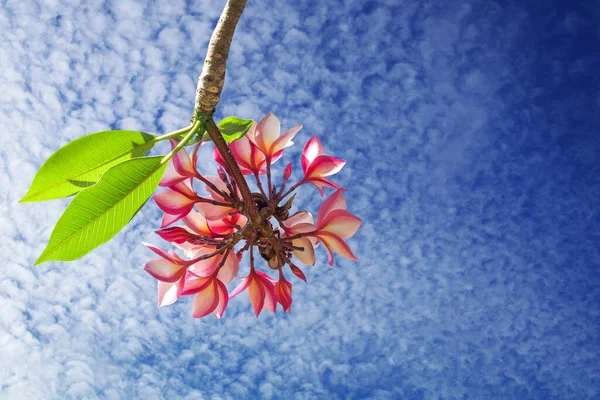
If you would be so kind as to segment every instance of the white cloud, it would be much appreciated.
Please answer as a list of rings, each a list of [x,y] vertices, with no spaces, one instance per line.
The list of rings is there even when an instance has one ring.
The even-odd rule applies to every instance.
[[[570,189],[543,175],[528,179],[525,173],[553,167],[540,155],[510,157],[500,149],[520,146],[550,124],[531,103],[522,77],[534,56],[524,53],[515,67],[510,55],[520,48],[529,15],[522,7],[501,9],[486,1],[432,9],[416,1],[398,7],[396,1],[320,3],[310,8],[279,2],[250,2],[234,38],[220,114],[256,118],[272,110],[282,119],[282,127],[305,124],[287,155],[295,164],[294,178],[300,177],[299,156],[303,143],[316,133],[322,137],[327,152],[349,161],[336,180],[348,188],[348,208],[365,220],[360,232],[348,242],[362,261],[358,264],[337,257],[334,269],[327,266],[325,254],[319,250],[316,268],[306,268],[308,285],[295,279],[292,313],[254,317],[245,294],[231,301],[223,319],[193,320],[189,298],[167,308],[156,308],[156,284],[141,268],[151,255],[139,242],[161,243],[155,234],[161,216],[151,202],[118,237],[77,262],[32,265],[68,201],[17,204],[41,163],[58,147],[87,133],[116,127],[162,133],[187,125],[192,112],[195,85],[212,28],[224,2],[178,2],[53,2],[8,2],[0,12],[2,75],[0,79],[0,188],[0,253],[4,258],[0,284],[0,397],[15,398],[336,398],[537,397],[580,398],[597,396],[597,387],[594,303],[597,279],[582,260],[599,256],[577,230],[598,221],[589,200],[562,204]],[[312,186],[299,193],[295,206],[316,212],[320,199]],[[592,176],[577,190],[584,198],[597,199]],[[214,173],[208,146],[201,150],[201,171]],[[559,179],[568,182],[571,164],[561,170]],[[573,31],[574,15],[563,22]]]

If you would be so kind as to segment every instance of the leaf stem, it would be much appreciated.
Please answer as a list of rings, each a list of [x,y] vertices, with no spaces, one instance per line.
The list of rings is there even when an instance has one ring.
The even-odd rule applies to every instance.
[[[200,128],[203,122],[202,120],[197,120],[193,125],[187,134],[170,153],[166,155],[161,161],[161,165],[167,163],[180,149],[184,147],[187,143]]]
[[[190,130],[195,126],[193,124],[186,127],[166,134],[155,138],[148,142],[153,144],[179,135],[187,133]]]

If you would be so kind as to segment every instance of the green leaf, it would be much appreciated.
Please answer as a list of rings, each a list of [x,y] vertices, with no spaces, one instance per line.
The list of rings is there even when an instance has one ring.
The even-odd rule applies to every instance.
[[[254,122],[253,120],[246,120],[235,117],[227,117],[219,122],[218,127],[223,136],[227,143],[230,143],[244,136],[248,131]]]
[[[77,193],[83,189],[96,183],[100,176],[111,167],[125,160],[145,155],[154,145],[152,141],[156,136],[140,132],[139,131],[104,131],[88,135],[73,141],[56,151],[42,166],[36,175],[28,192],[21,200],[21,202],[31,202],[48,200],[66,197]]]
[[[96,184],[80,192],[69,205],[57,223],[51,235],[48,245],[36,262],[36,264],[52,260],[70,261],[81,257],[100,245],[106,242],[119,232],[133,217],[148,199],[157,186],[166,168],[166,163],[161,164],[162,156],[156,156],[131,159],[116,165],[104,173]]]

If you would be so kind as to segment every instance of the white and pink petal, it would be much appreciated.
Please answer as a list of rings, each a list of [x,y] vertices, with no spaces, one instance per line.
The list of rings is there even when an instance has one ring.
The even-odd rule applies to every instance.
[[[229,299],[227,289],[224,283],[216,279],[217,286],[218,298],[218,302],[216,307],[212,313],[219,319],[221,318],[228,304]]]
[[[317,156],[324,154],[324,149],[320,141],[317,136],[313,136],[305,145],[302,154],[302,168],[305,173],[310,165]]]
[[[293,252],[294,256],[300,260],[303,264],[311,266],[315,264],[315,256],[314,249],[313,245],[309,239],[310,238],[300,238],[292,241],[292,245],[303,248],[303,250],[294,250]]]
[[[219,295],[218,288],[216,280],[212,280],[203,290],[199,292],[195,295],[193,303],[192,314],[194,318],[201,318],[211,313],[216,309],[219,302]]]
[[[347,209],[346,201],[343,194],[341,190],[337,190],[322,202],[317,215],[317,226],[321,226],[324,219],[330,212],[340,209],[345,210]]]
[[[324,232],[319,234],[319,238],[323,243],[327,250],[332,250],[338,254],[354,261],[359,261],[357,257],[353,253],[349,246],[348,246],[343,239],[336,235],[328,232]],[[332,256],[329,261],[331,266],[333,264]]]
[[[153,277],[158,280],[165,282],[176,282],[184,274],[187,267],[183,264],[174,263],[170,261],[163,258],[156,259],[152,259],[145,264],[144,270]]]
[[[158,294],[158,306],[160,307],[170,305],[177,301],[180,296],[180,291],[183,281],[183,276],[179,280],[173,283],[169,282],[158,281],[158,286],[157,290]]]
[[[361,219],[347,211],[342,209],[338,209],[330,212],[321,220],[320,224],[317,228],[319,232],[329,232],[335,234],[344,239],[347,239],[353,236],[359,228],[362,222]]]

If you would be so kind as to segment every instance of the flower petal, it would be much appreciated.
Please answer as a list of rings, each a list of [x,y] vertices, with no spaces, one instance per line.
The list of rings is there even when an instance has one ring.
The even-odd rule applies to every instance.
[[[183,260],[176,254],[172,252],[166,252],[158,247],[148,243],[144,242],[141,243],[144,245],[161,257],[169,261],[174,263],[183,265],[187,262]]]
[[[260,120],[257,126],[254,137],[254,142],[264,155],[268,155],[273,144],[276,141],[280,134],[280,120],[271,112]],[[253,140],[251,136],[249,140]]]
[[[196,203],[196,207],[201,214],[208,220],[211,221],[216,220],[220,220],[228,216],[231,211],[234,210],[233,208],[224,206],[216,206],[209,203],[200,202]]]
[[[192,209],[183,219],[184,224],[193,232],[199,235],[207,236],[211,236],[212,234],[207,221],[203,214],[197,212]]]
[[[313,244],[311,242],[308,238],[299,238],[301,239],[296,239],[292,241],[293,246],[302,247],[305,249],[303,251],[295,250],[293,252],[294,256],[304,264],[307,265],[311,265],[311,266],[315,264],[315,256]]]
[[[322,226],[322,222],[325,217],[331,212],[338,209],[347,210],[346,201],[341,190],[338,190],[324,200],[322,204],[319,209],[317,217],[317,226]]]
[[[218,303],[213,313],[219,320],[221,318],[228,304],[228,299],[229,301],[227,289],[224,283],[216,279],[217,286],[218,298]]]
[[[177,301],[180,296],[179,291],[180,286],[182,282],[182,279],[180,279],[174,283],[158,281],[158,307],[166,306],[172,304]]]
[[[302,127],[302,125],[297,125],[287,130],[276,139],[273,144],[269,152],[271,156],[272,155],[279,151],[292,145],[293,145],[292,139],[299,131]]]
[[[184,217],[185,217],[186,213],[184,212],[180,214],[170,214],[165,212],[163,215],[161,223],[161,228],[164,228],[169,225],[175,222]]]
[[[260,169],[265,161],[265,156],[259,150],[254,143],[249,140],[251,136],[252,127],[251,130],[243,137],[233,142],[229,146],[231,151],[239,166],[243,174],[262,173],[267,172]],[[225,163],[217,160],[222,166]],[[218,159],[222,160],[220,154]]]
[[[287,164],[284,170],[283,179],[284,183],[285,182],[291,177],[292,171],[292,164],[291,162]]]
[[[332,188],[338,190],[346,191],[346,189],[340,185],[336,184],[331,181],[324,178],[307,178],[309,179],[305,179],[303,183],[310,183],[317,187],[322,198],[324,194],[324,187]]]
[[[300,268],[293,266],[290,265],[290,268],[294,274],[296,276],[305,282],[307,281],[306,277]]]
[[[187,267],[184,265],[174,263],[162,258],[157,259],[152,259],[145,264],[144,270],[156,279],[165,282],[176,282],[185,272]]]
[[[198,236],[190,232],[186,229],[182,227],[170,227],[172,228],[167,228],[155,231],[161,238],[167,241],[172,243],[179,244],[187,242],[197,237]]]
[[[217,290],[217,280],[212,280],[210,284],[206,286],[203,290],[196,294],[194,298],[192,314],[194,318],[201,318],[213,312],[219,303],[219,294]]]
[[[274,289],[274,285],[275,281],[269,276],[261,271],[255,271],[256,277],[260,281],[263,286],[265,293],[265,297],[264,301],[263,308],[274,313],[276,312],[276,305],[277,303],[275,298]]]
[[[169,160],[165,171],[159,183],[159,186],[164,187],[168,187],[180,182],[186,179],[186,177],[179,174],[176,170],[173,164],[173,160]]]
[[[238,273],[239,271],[239,260],[234,252],[230,252],[225,262],[217,274],[217,278],[226,285],[229,284]]]
[[[317,156],[324,154],[324,149],[320,141],[317,136],[313,136],[305,145],[302,153],[302,168],[305,173],[310,165]]]
[[[314,224],[314,219],[310,212],[306,211],[300,211],[291,216],[286,220],[285,219],[284,225],[288,228],[292,228],[296,225],[301,224]]]
[[[316,157],[308,167],[305,173],[305,178],[316,177],[321,178],[330,176],[340,171],[346,163],[346,161],[333,157],[325,155],[321,155]]]
[[[321,222],[321,225],[317,228],[319,232],[326,231],[335,234],[344,239],[350,238],[356,233],[362,222],[362,220],[356,216],[345,210],[340,209],[331,211]]]
[[[196,198],[190,198],[178,192],[169,189],[153,195],[153,199],[161,210],[172,215],[178,215],[183,213],[187,214],[193,207],[196,202]]]
[[[188,270],[185,275],[183,285],[180,291],[180,295],[189,295],[198,293],[204,290],[207,286],[211,284],[213,277],[207,277],[199,276],[196,272]]]
[[[172,159],[173,161],[173,165],[178,174],[185,177],[192,177],[196,176],[196,169],[192,162],[192,160],[189,156],[186,150],[182,148],[174,155]]]
[[[250,275],[247,277],[242,279],[242,281],[229,295],[229,299],[231,299],[238,295],[240,293],[247,289],[249,285],[251,280]]]
[[[211,183],[219,190],[223,192],[228,193],[229,192],[225,183],[217,176],[206,176],[205,179]],[[205,187],[206,190],[214,200],[219,201],[224,201],[223,197],[212,189],[212,188],[207,185]]]
[[[265,299],[265,289],[261,281],[254,276],[250,277],[250,283],[248,287],[248,292],[249,298],[255,313],[256,317],[258,317],[263,308]]]
[[[280,276],[280,280],[275,284],[274,289],[274,293],[276,301],[281,304],[285,312],[290,312],[292,303],[291,290],[292,292],[292,284],[285,279],[282,274]]]
[[[357,257],[353,253],[349,246],[345,243],[343,239],[336,235],[328,232],[321,232],[318,236],[323,243],[327,249],[330,249],[342,256],[350,259],[354,261],[359,261]],[[333,265],[333,261],[331,258],[329,261],[330,265]]]

